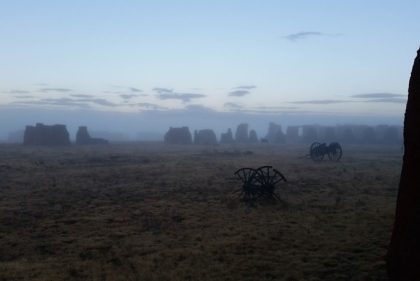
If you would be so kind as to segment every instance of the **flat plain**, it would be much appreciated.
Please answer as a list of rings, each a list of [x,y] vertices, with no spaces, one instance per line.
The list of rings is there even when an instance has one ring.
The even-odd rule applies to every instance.
[[[198,145],[167,145],[160,143],[121,143],[102,146],[73,146],[60,148],[32,147],[4,144],[0,145],[0,280],[309,280],[386,280],[384,259],[391,234],[403,154],[399,146],[369,145],[343,145],[343,155],[339,162],[330,161],[327,156],[320,162],[298,157],[308,154],[310,144],[286,145],[261,144],[204,146]],[[256,203],[247,215],[246,205],[231,193],[241,187],[241,182],[234,172],[243,167],[257,168],[265,165],[271,165],[286,177],[287,182],[276,184],[276,191],[285,202]]]

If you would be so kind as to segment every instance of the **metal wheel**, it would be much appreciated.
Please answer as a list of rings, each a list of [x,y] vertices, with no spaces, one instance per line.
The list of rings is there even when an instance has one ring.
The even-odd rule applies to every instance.
[[[238,170],[233,174],[238,176],[242,182],[242,187],[231,194],[234,194],[240,192],[238,196],[239,197],[243,196],[243,200],[245,201],[249,201],[257,198],[259,191],[259,177],[255,177],[255,175],[259,173],[254,169],[252,168],[242,168]]]
[[[272,166],[263,166],[257,169],[258,174],[253,175],[257,181],[257,185],[259,189],[259,193],[257,198],[263,198],[268,200],[277,198],[279,201],[283,202],[279,195],[275,193],[275,185],[280,182],[286,182],[286,178],[278,171],[276,169],[272,169]]]
[[[310,150],[310,155],[312,159],[316,162],[317,162],[321,161],[324,157],[324,146],[317,142],[315,142],[311,145]]]
[[[331,142],[333,143],[330,143],[328,151],[328,155],[329,159],[333,160],[334,161],[339,161],[342,155],[342,149],[340,144],[335,142]]]

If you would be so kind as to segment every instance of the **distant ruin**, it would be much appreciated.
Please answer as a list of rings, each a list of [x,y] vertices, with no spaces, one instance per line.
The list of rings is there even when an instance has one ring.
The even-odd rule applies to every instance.
[[[324,137],[323,141],[328,143],[332,142],[336,142],[338,138],[337,137],[335,128],[333,127],[327,126],[329,127],[325,127],[324,133]]]
[[[235,142],[238,143],[248,143],[249,140],[248,135],[248,124],[244,123],[238,125],[235,134]]]
[[[313,125],[306,125],[302,126],[302,132],[303,130],[302,138],[301,138],[303,142],[310,142],[308,143],[319,141],[317,131]]]
[[[249,137],[248,142],[251,143],[259,143],[259,140],[257,134],[255,130],[251,130],[249,133]]]
[[[283,134],[281,125],[278,125],[273,122],[271,122],[270,121],[267,136],[266,134],[265,139],[267,139],[269,143],[286,143],[286,139],[284,133]]]
[[[79,128],[76,135],[76,144],[79,145],[91,145],[104,144],[108,144],[108,140],[107,140],[100,138],[92,138],[88,132],[87,127],[85,126],[79,126]]]
[[[175,128],[171,127],[170,128],[164,137],[164,143],[167,144],[192,144],[192,137],[188,127]]]
[[[400,143],[399,137],[398,134],[398,129],[395,127],[389,127],[385,130],[382,140],[386,143],[391,143],[389,144],[396,143]]]
[[[363,130],[363,131],[362,141],[365,143],[375,143],[376,141],[376,134],[373,128],[372,127],[368,127]]]
[[[298,126],[288,126],[286,132],[286,137],[285,135],[286,142],[291,143],[295,143],[300,141],[299,130],[300,127]]]
[[[200,131],[195,130],[194,133],[194,144],[217,144],[218,142],[216,136],[216,135],[213,130],[209,129],[204,129],[206,130],[198,130]]]
[[[31,145],[54,146],[66,146],[70,145],[69,133],[68,132],[65,125],[58,125],[60,124],[52,125],[45,125],[41,123],[36,123],[36,126],[26,126],[23,143],[25,145]]]
[[[229,128],[227,132],[228,133],[223,133],[221,134],[221,138],[220,143],[230,143],[228,144],[234,143],[234,141],[231,129]]]
[[[343,131],[342,138],[341,136],[340,142],[347,143],[354,143],[356,140],[355,135],[352,128],[350,127],[345,127]]]

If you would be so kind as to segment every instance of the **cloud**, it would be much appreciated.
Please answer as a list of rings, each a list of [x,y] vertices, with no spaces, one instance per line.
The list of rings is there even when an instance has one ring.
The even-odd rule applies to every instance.
[[[285,114],[310,113],[314,113],[314,111],[302,110],[297,110],[301,108],[299,107],[269,107],[265,106],[251,107],[246,108],[241,106],[239,107],[233,107],[228,111],[231,112],[241,113],[260,114],[270,115],[275,114]],[[226,103],[225,106],[226,108]]]
[[[41,99],[37,101],[31,101],[13,102],[16,104],[26,104],[31,103],[35,105],[45,105],[66,106],[76,106],[82,108],[91,108],[90,104],[88,103],[92,103],[108,107],[114,107],[118,106],[117,104],[110,102],[105,99],[101,99],[97,98],[96,99],[90,98],[77,99],[67,98],[63,98],[55,99],[51,98],[47,98],[45,99]]]
[[[130,92],[141,92],[141,90],[136,88],[130,87],[128,88],[132,91]]]
[[[407,103],[407,99],[399,98],[383,98],[379,99],[380,98],[366,101],[367,102],[376,102],[387,103],[391,103],[406,104]]]
[[[103,91],[103,93],[119,94],[123,94],[125,92],[119,91]]]
[[[48,86],[48,84],[42,83],[37,83],[32,85],[43,86]]]
[[[231,92],[227,95],[232,96],[241,97],[250,93],[249,91],[243,90],[239,90]]]
[[[298,109],[301,107],[270,107],[264,106],[255,107],[258,109],[270,109],[268,110],[275,109],[282,109],[280,110],[287,109]]]
[[[407,97],[407,95],[396,94],[386,93],[371,93],[367,94],[363,94],[353,95],[350,97],[359,98],[392,98]]]
[[[159,93],[171,93],[174,91],[171,89],[164,88],[160,88],[156,87],[158,88],[154,88],[151,90]]]
[[[207,96],[202,94],[186,93],[161,93],[157,95],[158,98],[162,100],[166,100],[170,99],[181,100],[184,102],[190,102],[192,98],[193,99],[206,97]]]
[[[289,102],[287,103],[302,104],[330,104],[345,103],[352,102],[352,101],[334,100],[311,100],[307,101],[299,101]]]
[[[38,91],[40,92],[61,92],[65,93],[66,92],[70,92],[74,90],[63,88],[43,88]]]
[[[58,99],[42,99],[38,101],[26,101],[12,102],[12,104],[27,105],[33,106],[34,105],[44,105],[63,106],[77,107],[79,108],[90,109],[91,107],[89,104],[85,103],[76,102],[73,100],[69,98],[62,98]]]
[[[202,110],[214,112],[214,110],[203,105],[199,104],[192,104],[187,106],[186,105],[185,109],[191,111],[204,111]]]
[[[253,89],[258,88],[256,86],[252,85],[248,86],[240,86],[233,89]]]
[[[93,95],[78,94],[74,94],[69,96],[80,98],[92,98],[95,96]]]
[[[139,107],[152,108],[156,109],[161,108],[158,105],[150,103],[136,103],[138,104],[133,104]]]
[[[24,90],[12,90],[10,91],[5,91],[2,93],[17,94],[26,94],[31,92]]]
[[[15,96],[15,98],[27,99],[32,98],[37,98],[34,96],[27,95],[25,96]]]
[[[241,105],[236,103],[228,102],[224,104],[224,107],[231,108],[233,108],[238,109],[244,107]]]
[[[115,107],[118,105],[114,103],[112,103],[104,99],[87,99],[85,100],[77,100],[79,101],[86,102],[90,102],[105,106],[110,107]]]
[[[328,34],[320,32],[314,31],[309,31],[305,32],[302,32],[290,34],[286,36],[282,37],[291,41],[294,41],[306,39],[310,37],[321,36],[327,36],[331,37],[340,35],[338,34]]]
[[[139,96],[135,94],[121,94],[120,97],[124,99],[130,99],[134,97],[135,97]]]

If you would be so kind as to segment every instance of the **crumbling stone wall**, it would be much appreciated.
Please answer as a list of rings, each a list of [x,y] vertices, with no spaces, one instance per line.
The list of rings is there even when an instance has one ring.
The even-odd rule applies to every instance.
[[[250,130],[249,135],[249,143],[259,143],[258,137],[256,131],[254,130]]]
[[[100,138],[92,138],[88,132],[87,127],[85,126],[79,126],[79,128],[76,134],[76,144],[79,145],[91,145],[104,144],[108,144],[108,140],[107,140]]]
[[[274,122],[270,122],[269,125],[268,132],[265,138],[266,139],[267,139],[269,143],[285,143],[286,141],[284,134],[282,131],[282,129],[281,125],[275,124]]]
[[[286,132],[286,141],[290,143],[295,143],[300,141],[299,130],[299,126],[288,126]]]
[[[244,123],[238,125],[235,134],[235,142],[238,143],[248,143],[249,139],[248,138],[248,124]]]
[[[227,132],[221,134],[221,138],[220,143],[234,143],[233,135],[231,129],[229,128]]]
[[[332,142],[336,142],[338,141],[337,138],[336,131],[334,127],[325,127],[324,132],[324,142],[328,143]]]
[[[316,130],[314,126],[308,125],[304,125],[306,126],[302,126],[303,130],[302,141],[304,142],[308,142],[310,143],[318,141],[318,135]]]
[[[183,126],[185,127],[178,128],[180,127],[176,128],[171,127],[165,135],[164,138],[164,143],[169,144],[192,144],[192,137],[188,127]]]
[[[367,143],[375,143],[377,141],[376,136],[375,130],[371,127],[368,127],[363,130],[362,142]]]
[[[194,144],[217,144],[218,142],[216,136],[216,135],[213,130],[209,129],[204,129],[206,130],[198,130],[200,131],[195,130],[194,133]]]
[[[69,133],[68,132],[65,125],[58,125],[60,124],[52,125],[45,125],[41,123],[36,123],[36,126],[26,126],[24,134],[24,138],[23,145],[32,145],[55,146],[65,146],[70,145]]]
[[[385,131],[382,140],[385,143],[392,144],[396,144],[400,143],[399,134],[398,129],[395,127],[388,127]]]
[[[341,139],[342,142],[345,143],[354,143],[356,140],[353,130],[351,127],[346,127],[345,129],[344,127],[343,135]]]

